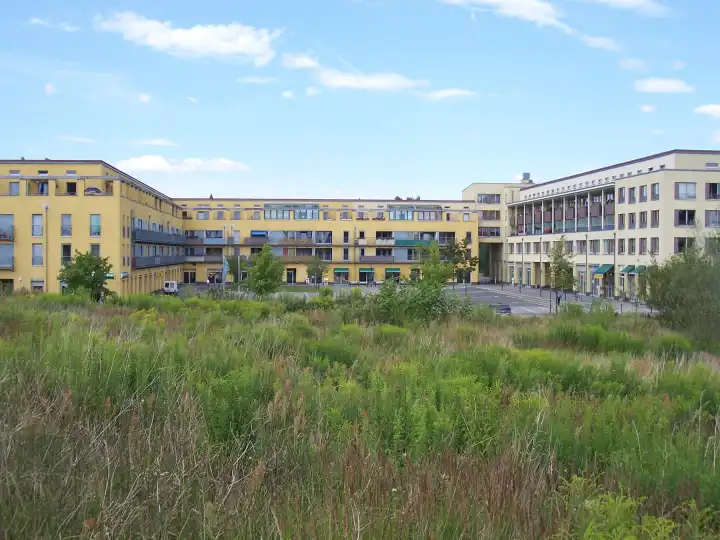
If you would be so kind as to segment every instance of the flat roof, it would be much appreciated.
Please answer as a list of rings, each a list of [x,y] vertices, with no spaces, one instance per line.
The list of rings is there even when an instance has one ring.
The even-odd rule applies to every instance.
[[[651,159],[659,158],[675,154],[681,154],[700,155],[705,154],[720,155],[720,150],[701,150],[679,149],[674,149],[651,155],[617,163],[599,168],[578,173],[560,178],[521,187],[521,191],[535,187],[542,186],[566,180],[577,178],[581,176],[598,173],[618,167],[631,165]]]

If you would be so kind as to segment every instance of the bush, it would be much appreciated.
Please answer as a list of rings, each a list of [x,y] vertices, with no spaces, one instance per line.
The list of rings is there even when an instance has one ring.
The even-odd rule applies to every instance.
[[[375,333],[378,343],[389,346],[394,347],[398,346],[407,341],[408,334],[408,330],[392,325],[383,325],[378,327],[377,326]]]
[[[652,347],[656,354],[663,356],[674,358],[686,356],[691,353],[693,348],[691,342],[681,335],[668,333],[655,338],[652,343]]]

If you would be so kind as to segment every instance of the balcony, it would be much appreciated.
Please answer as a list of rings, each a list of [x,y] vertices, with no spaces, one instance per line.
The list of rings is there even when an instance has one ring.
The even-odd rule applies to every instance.
[[[261,246],[269,242],[268,236],[252,236],[250,237],[246,237],[242,240],[244,245],[257,246]]]
[[[225,237],[203,237],[202,241],[204,245],[216,245],[221,246],[226,244],[226,240]]]
[[[312,256],[294,255],[286,255],[284,256],[279,256],[278,258],[281,262],[286,263],[307,263],[316,259]]]
[[[185,262],[186,257],[182,255],[177,255],[173,256],[155,256],[133,257],[132,260],[132,268],[137,269],[180,264]]]
[[[360,256],[359,261],[361,263],[390,263],[395,262],[395,256]]]
[[[0,242],[14,242],[14,225],[2,225],[0,228]]]
[[[195,236],[186,236],[184,239],[184,243],[185,245],[194,246],[201,246],[202,244],[203,239],[201,237]]]
[[[172,245],[183,245],[187,242],[185,236],[165,232],[136,229],[132,231],[132,238],[133,242]]]
[[[376,238],[375,241],[375,245],[380,246],[391,246],[395,245],[395,239],[393,238]]]
[[[395,246],[403,247],[414,246],[429,246],[433,240],[395,240]]]
[[[0,270],[10,270],[10,271],[14,270],[14,263],[15,259],[13,255],[8,257],[1,257],[0,260]]]

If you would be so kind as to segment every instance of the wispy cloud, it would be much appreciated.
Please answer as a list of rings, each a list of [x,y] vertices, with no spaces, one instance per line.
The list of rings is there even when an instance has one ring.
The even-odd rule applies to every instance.
[[[178,144],[168,139],[160,138],[151,138],[149,139],[142,139],[136,140],[131,142],[136,145],[150,146],[167,147],[172,147]]]
[[[686,65],[685,61],[677,60],[672,63],[672,69],[678,71],[685,69]]]
[[[625,70],[632,71],[643,71],[647,69],[647,65],[643,60],[636,58],[630,57],[626,57],[621,59],[619,63],[621,68]]]
[[[645,113],[654,113],[657,109],[657,105],[640,105],[640,110]]]
[[[427,99],[431,101],[439,101],[452,98],[461,97],[472,97],[476,95],[475,91],[464,89],[444,89],[435,91],[419,93],[420,95]]]
[[[148,103],[150,102],[152,98],[150,94],[144,93],[140,93],[138,96],[138,100],[143,103]]]
[[[655,135],[660,136],[658,135],[663,135],[666,133],[665,130],[661,129],[654,129],[650,131],[651,136],[652,135]]]
[[[188,96],[187,100],[194,104],[198,104],[199,102],[199,100],[198,99],[194,97]]]
[[[77,31],[79,28],[63,22],[57,23],[53,23],[46,19],[34,17],[29,19],[28,23],[32,25],[38,26],[42,26],[47,28],[58,29],[69,33]]]
[[[643,93],[688,93],[692,92],[696,89],[683,80],[679,79],[659,78],[646,78],[648,79],[637,80],[635,83],[635,91]]]
[[[699,106],[694,109],[694,113],[712,117],[716,118],[720,118],[720,104],[710,104],[706,105]]]
[[[289,91],[284,91],[281,93],[281,97],[285,99],[291,100],[295,99],[294,93],[293,92],[288,90]]]
[[[630,10],[651,17],[664,17],[669,15],[670,11],[666,6],[655,0],[586,0],[587,2],[604,5],[612,8],[619,9]]]
[[[69,142],[81,144],[93,144],[97,141],[87,137],[73,136],[61,136],[57,139],[65,142]]]
[[[305,93],[307,97],[312,97],[316,96],[320,93],[319,89],[313,86],[309,86],[311,87],[307,87]]]
[[[49,96],[55,94],[56,90],[55,86],[51,83],[46,83],[44,86],[44,90],[45,94]]]
[[[250,76],[246,77],[239,77],[235,80],[239,83],[246,84],[268,84],[276,81],[276,78],[272,77],[257,77]]]
[[[606,37],[596,37],[584,35],[580,38],[588,47],[614,52],[620,51],[622,48],[614,39]]]
[[[373,73],[369,74],[346,72],[334,69],[328,69],[322,68],[317,73],[317,77],[320,84],[328,88],[376,91],[398,91],[411,89],[426,86],[430,83],[424,80],[414,80],[400,74],[388,72],[384,73]]]
[[[313,69],[319,67],[320,65],[319,61],[315,58],[308,54],[283,54],[283,66],[290,69]]]
[[[132,12],[118,12],[106,18],[99,16],[95,18],[95,28],[101,31],[118,33],[126,40],[162,52],[184,58],[209,57],[224,57],[244,59],[251,61],[258,66],[263,66],[270,62],[275,55],[273,48],[273,41],[282,34],[282,30],[272,30],[235,23],[227,24],[199,25],[183,28],[175,28],[170,21],[153,20]]]
[[[218,173],[245,172],[249,170],[248,166],[241,162],[225,158],[206,159],[196,158],[188,158],[177,160],[169,160],[162,156],[158,155],[145,155],[119,161],[115,164],[119,169],[130,172],[164,172],[168,173],[191,172],[211,172]]]

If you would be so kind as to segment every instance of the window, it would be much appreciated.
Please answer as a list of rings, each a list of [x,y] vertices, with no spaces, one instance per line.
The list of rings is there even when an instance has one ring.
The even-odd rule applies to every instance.
[[[38,176],[47,176],[48,174],[48,170],[38,170]]]
[[[251,220],[260,220],[261,218],[261,212],[258,210],[254,210],[252,216]]]
[[[660,184],[658,183],[653,183],[651,186],[651,200],[655,201],[659,200],[660,196]]]
[[[240,220],[241,218],[241,211],[237,211],[237,210],[233,212],[233,220]]]
[[[642,185],[644,186],[640,186],[639,194],[639,198],[640,202],[646,202],[648,198],[648,189],[647,185]]]
[[[72,236],[72,214],[61,214],[61,236]]]
[[[343,234],[343,243],[347,244],[348,242],[349,244],[349,231],[344,231]]]
[[[621,229],[625,229],[625,214],[619,214],[618,217],[618,228]]]
[[[684,182],[675,182],[675,196],[676,200],[692,200],[696,199],[696,183]]]
[[[32,214],[32,237],[39,237],[43,236],[43,216],[40,214]]]
[[[292,217],[290,216],[291,212],[290,210],[270,209],[264,209],[264,220],[288,220]]]
[[[628,228],[631,229],[635,229],[636,227],[636,215],[635,213],[632,213],[628,214]]]
[[[65,175],[68,176],[77,176],[77,171],[75,170],[66,170]]]
[[[585,254],[587,250],[587,241],[583,240],[577,240],[576,243],[576,252],[579,254]]]
[[[534,242],[533,245],[533,252],[534,254],[538,254],[540,253],[541,243],[539,242]]]
[[[20,170],[15,169],[11,169],[10,171],[9,169],[9,175],[12,176],[20,176]]]
[[[341,211],[340,214],[340,220],[349,220],[351,219],[350,212],[348,211]]]
[[[695,226],[695,210],[675,210],[675,226]]]
[[[632,188],[628,188],[628,201],[631,205],[632,204],[636,202],[636,189],[637,188],[633,187]]]
[[[500,218],[500,211],[496,210],[483,210],[481,214],[481,218],[484,220],[499,220]]]
[[[694,245],[694,238],[690,237],[675,237],[674,240],[674,253],[680,253],[690,248]]]
[[[19,194],[19,182],[10,182],[9,185],[9,195],[12,196],[18,196]]]
[[[91,255],[96,257],[100,257],[100,244],[90,244],[90,253]]]
[[[706,210],[705,223],[705,227],[720,227],[720,210]]]
[[[531,245],[530,243],[526,243],[525,246],[525,253],[530,255]]]
[[[101,235],[101,216],[97,214],[91,214],[90,217],[90,237],[96,237]]]
[[[573,252],[573,241],[565,241],[565,245],[564,247],[565,251],[569,254],[572,254]]]
[[[319,209],[296,209],[294,212],[294,220],[315,220],[319,219]]]
[[[209,211],[198,211],[197,214],[197,219],[200,220],[208,220],[209,218]]]
[[[441,220],[441,212],[433,211],[418,211],[417,214],[417,219],[425,221],[437,221]]]
[[[651,227],[655,228],[659,227],[659,214],[660,214],[659,210],[653,210],[651,213]]]
[[[543,254],[547,254],[549,251],[550,247],[550,243],[548,240],[547,242],[543,242],[542,248],[542,252]]]
[[[650,243],[650,254],[653,255],[657,255],[659,252],[659,237],[652,237]]]
[[[636,252],[636,239],[632,238],[628,240],[628,253],[633,256]]]
[[[606,254],[613,254],[614,252],[614,240],[610,239],[607,239],[603,240],[603,252]]]
[[[640,222],[639,227],[642,228],[647,228],[648,223],[647,220],[647,211],[644,211],[639,213],[639,220]]]
[[[343,251],[343,261],[349,261],[349,248],[344,248]]]
[[[625,254],[625,239],[618,239],[618,254]]]
[[[625,188],[619,188],[618,191],[618,203],[624,203],[625,201]]]
[[[509,245],[508,243],[508,253],[510,254],[514,254],[514,244],[510,243]]]
[[[706,168],[710,168],[715,169],[719,167],[719,164],[716,162],[708,162],[710,163],[706,163]]]
[[[389,220],[413,220],[413,210],[406,209],[402,208],[396,208],[394,209],[390,208],[389,213]]]
[[[32,244],[32,266],[43,266],[43,244]]]
[[[647,238],[640,238],[639,247],[639,255],[646,255],[647,253]]]
[[[468,213],[463,213],[463,221],[465,222],[469,222],[470,220],[470,214]]]
[[[501,237],[501,231],[499,227],[479,227],[479,237]]]
[[[600,253],[600,240],[590,240],[589,243],[589,253],[595,255]]]
[[[467,233],[466,231],[466,235],[465,239],[468,244],[472,243],[472,232],[468,231]]]
[[[501,202],[501,198],[500,194],[477,194],[477,202],[481,204],[498,204]]]
[[[61,244],[61,264],[66,265],[71,264],[72,260],[72,248],[71,244]]]
[[[224,220],[224,211],[216,211],[215,214],[215,219],[218,220]]]

